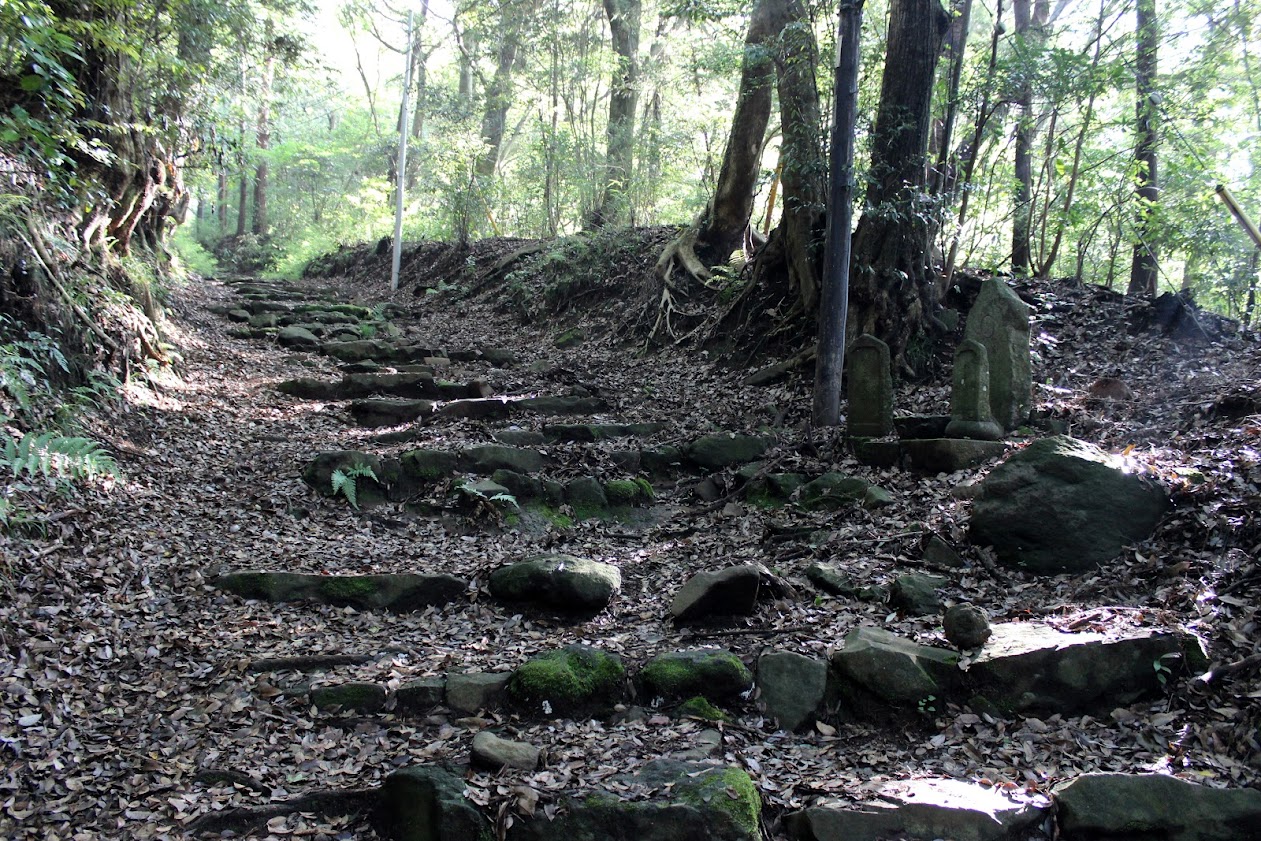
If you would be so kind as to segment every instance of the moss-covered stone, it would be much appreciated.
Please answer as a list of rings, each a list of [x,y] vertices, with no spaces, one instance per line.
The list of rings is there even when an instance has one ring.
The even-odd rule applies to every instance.
[[[691,442],[686,449],[686,457],[698,467],[708,470],[718,470],[732,465],[748,463],[757,460],[769,449],[771,441],[768,437],[741,434],[719,433],[700,437]]]
[[[338,709],[363,713],[377,713],[385,706],[387,695],[386,688],[376,683],[352,682],[345,684],[321,687],[310,691],[310,703],[320,710]]]
[[[371,816],[372,826],[381,837],[399,841],[491,841],[494,837],[490,822],[464,796],[465,783],[459,774],[437,767],[414,766],[395,771],[386,778],[378,803]]]
[[[559,349],[563,349],[576,346],[582,344],[586,339],[586,333],[580,328],[573,328],[564,331],[553,340],[553,346]]]
[[[583,615],[591,615],[605,608],[621,587],[621,573],[615,566],[562,554],[540,556],[501,567],[492,572],[489,581],[490,592],[497,598],[509,601],[527,601],[550,609]]]
[[[355,471],[371,470],[372,475],[362,475],[353,477],[356,500],[359,505],[382,501],[386,496],[384,461],[378,456],[362,452],[345,450],[320,453],[302,468],[302,478],[311,487],[323,496],[335,496],[332,478],[335,472],[340,471],[344,474]],[[346,493],[344,489],[337,493]]]
[[[391,574],[333,576],[275,571],[247,571],[226,573],[214,580],[217,587],[245,598],[277,602],[305,600],[360,609],[383,609],[399,612],[405,612],[436,604],[445,604],[463,595],[467,585],[463,580],[446,574],[429,575],[405,573]]]
[[[698,806],[706,805],[726,813],[739,828],[753,837],[758,837],[761,802],[755,785],[747,773],[738,768],[726,767],[688,778],[691,784],[682,780],[675,787],[678,799],[685,803]]]
[[[408,477],[425,481],[437,481],[448,477],[467,468],[467,461],[457,453],[439,450],[420,449],[404,452],[401,458],[401,470]]]
[[[651,503],[654,497],[651,485],[645,480],[641,478],[622,480],[611,480],[604,483],[603,490],[609,504],[613,506],[629,506],[642,505]]]
[[[649,695],[671,701],[700,696],[716,703],[732,702],[752,685],[752,674],[739,658],[730,652],[716,649],[701,649],[665,653],[654,658],[640,672],[640,680]]]
[[[729,716],[703,696],[695,696],[680,704],[676,711],[679,716],[699,718],[709,721],[726,721],[730,720]]]
[[[559,650],[548,652],[529,660],[514,672],[508,686],[509,694],[516,703],[533,711],[551,709],[553,713],[563,715],[609,709],[623,697],[625,688],[625,670],[620,659],[615,655],[586,646],[572,645]]]
[[[837,473],[827,473],[801,487],[800,505],[807,510],[831,510],[863,501],[870,484],[862,479]]]
[[[555,820],[536,820],[520,823],[512,830],[519,841],[647,841],[756,841],[761,837],[759,823],[761,803],[752,780],[740,769],[715,767],[693,762],[660,759],[649,762],[634,773],[614,777],[618,792],[637,791],[650,793],[646,799],[628,800],[616,794],[598,792],[570,799]]]
[[[572,508],[577,518],[582,520],[600,517],[607,513],[609,502],[599,481],[592,477],[580,477],[567,483],[564,488],[565,500]]]

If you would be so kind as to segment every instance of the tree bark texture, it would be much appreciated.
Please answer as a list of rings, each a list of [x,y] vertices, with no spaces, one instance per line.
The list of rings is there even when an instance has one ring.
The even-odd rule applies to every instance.
[[[1045,27],[1050,15],[1049,0],[1014,0],[1013,7],[1017,45],[1026,67],[1019,84],[1017,100],[1019,115],[1015,131],[1014,172],[1016,180],[1016,193],[1014,198],[1012,240],[1012,272],[1018,275],[1026,275],[1030,272],[1031,258],[1033,144],[1037,128],[1037,117],[1034,112],[1033,89],[1031,80],[1032,66],[1039,42],[1045,35]]]
[[[638,58],[641,22],[641,0],[604,0],[603,4],[609,23],[612,45],[618,63],[610,89],[609,108],[606,136],[606,154],[605,175],[601,203],[592,220],[595,226],[623,224],[629,220],[635,134],[634,126],[638,100]]]
[[[771,8],[779,0],[759,0],[753,8],[745,41],[740,86],[731,128],[714,195],[701,221],[697,242],[697,256],[708,265],[725,262],[740,245],[752,214],[766,131],[772,109],[776,68],[767,44],[773,34]]]
[[[509,7],[505,7],[501,24],[501,37],[495,73],[486,89],[485,108],[481,125],[481,136],[485,148],[475,164],[475,172],[480,178],[487,179],[493,175],[498,163],[500,150],[506,128],[506,118],[513,101],[512,75],[516,60],[520,37],[520,24]]]
[[[886,342],[900,368],[909,369],[907,350],[914,338],[930,328],[939,297],[938,285],[929,247],[936,222],[933,209],[922,200],[927,174],[927,143],[931,120],[931,100],[935,71],[949,17],[938,0],[892,0],[887,51],[877,116],[872,135],[872,155],[864,213],[855,233],[847,334],[854,337],[868,332]]]
[[[1157,129],[1156,78],[1158,70],[1157,57],[1159,32],[1155,0],[1137,0],[1136,99],[1136,192],[1139,206],[1136,238],[1133,253],[1131,272],[1127,293],[1133,296],[1154,297],[1157,289],[1157,257],[1150,216],[1159,199],[1157,164]]]
[[[813,313],[818,303],[823,248],[826,168],[820,134],[822,125],[815,71],[818,61],[817,48],[808,11],[801,0],[777,0],[772,5],[772,29],[779,33],[775,57],[783,139],[781,151],[783,200],[783,210],[779,228],[787,264],[790,289],[796,293],[801,307],[808,313]]]
[[[251,230],[256,235],[263,237],[269,234],[269,224],[267,208],[269,181],[269,166],[265,152],[270,148],[271,130],[270,103],[274,78],[275,56],[269,49],[264,61],[257,115],[256,136],[256,145],[261,154],[255,168],[254,181],[254,212]]]

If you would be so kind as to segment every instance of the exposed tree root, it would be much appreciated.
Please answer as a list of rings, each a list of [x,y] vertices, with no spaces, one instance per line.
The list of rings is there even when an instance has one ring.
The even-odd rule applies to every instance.
[[[340,816],[364,813],[371,809],[380,798],[379,789],[352,789],[339,791],[321,791],[311,792],[284,802],[255,807],[243,807],[208,813],[194,821],[189,827],[190,833],[222,833],[230,831],[244,835],[263,827],[272,819],[300,812],[314,813],[323,816]]]

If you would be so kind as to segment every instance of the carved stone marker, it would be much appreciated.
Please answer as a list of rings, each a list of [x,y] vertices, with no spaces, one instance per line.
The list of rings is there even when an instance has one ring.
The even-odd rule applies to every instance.
[[[865,334],[855,340],[848,353],[848,434],[852,437],[883,437],[893,433],[893,399],[890,351],[888,345],[871,335]]]
[[[951,402],[951,420],[945,431],[947,437],[995,441],[1002,438],[1003,429],[993,418],[990,402],[989,368],[986,348],[978,342],[971,340],[964,340],[957,349],[954,362]]]
[[[989,394],[993,417],[1006,430],[1015,429],[1028,419],[1032,403],[1031,369],[1029,343],[1029,308],[1003,280],[995,278],[983,282],[979,296],[968,317],[965,333],[965,339],[976,341],[985,346],[989,365]]]

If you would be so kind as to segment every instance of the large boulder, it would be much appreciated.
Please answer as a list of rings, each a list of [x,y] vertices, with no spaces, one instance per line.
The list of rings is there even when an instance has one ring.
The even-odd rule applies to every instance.
[[[833,655],[831,663],[833,672],[839,680],[837,689],[860,713],[871,714],[886,712],[888,708],[915,709],[942,700],[955,683],[959,673],[956,653],[921,645],[879,628],[862,626],[846,635],[844,647]]]
[[[1165,841],[1256,841],[1261,838],[1261,792],[1253,789],[1214,789],[1164,775],[1132,775],[1112,773],[1085,774],[1055,789],[1059,826],[1065,838],[1150,838]]]
[[[762,707],[775,720],[781,729],[792,731],[811,723],[825,699],[827,678],[827,665],[825,661],[793,652],[779,651],[761,655],[757,664],[757,682]]]
[[[529,602],[553,610],[583,615],[593,614],[605,608],[621,587],[621,574],[616,566],[566,555],[557,554],[541,556],[501,567],[493,572],[489,579],[489,590],[495,598],[508,601]]]
[[[284,327],[277,336],[277,343],[283,347],[296,349],[313,350],[320,346],[320,341],[310,329],[295,324]]]
[[[763,567],[756,565],[738,565],[714,572],[701,572],[686,581],[671,603],[671,613],[676,622],[686,622],[712,615],[746,615],[753,612],[762,585]]]
[[[1116,558],[1125,544],[1149,537],[1171,504],[1164,490],[1153,480],[1125,469],[1124,463],[1091,444],[1062,436],[1038,440],[999,465],[981,483],[972,510],[970,534],[973,544],[993,546],[1001,563],[1036,573],[1084,572]]]

